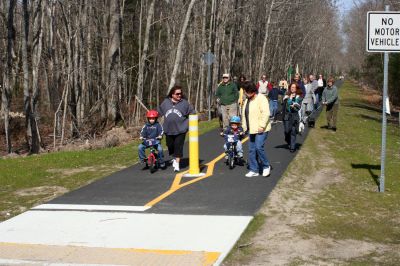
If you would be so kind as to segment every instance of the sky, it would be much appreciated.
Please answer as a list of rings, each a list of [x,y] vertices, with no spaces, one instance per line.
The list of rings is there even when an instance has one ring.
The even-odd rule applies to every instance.
[[[353,5],[353,0],[339,0],[337,1],[338,5],[339,8],[342,13],[342,14],[351,9]]]

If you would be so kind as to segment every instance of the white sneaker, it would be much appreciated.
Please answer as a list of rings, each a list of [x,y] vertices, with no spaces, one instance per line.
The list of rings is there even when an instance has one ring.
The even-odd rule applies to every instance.
[[[175,160],[173,162],[173,167],[175,172],[179,172],[180,171],[179,167],[179,163]]]
[[[270,174],[271,167],[270,166],[267,168],[263,169],[262,177],[263,176],[264,177],[268,177]]]
[[[255,172],[251,171],[250,171],[244,176],[249,177],[254,177],[259,176],[259,174]]]

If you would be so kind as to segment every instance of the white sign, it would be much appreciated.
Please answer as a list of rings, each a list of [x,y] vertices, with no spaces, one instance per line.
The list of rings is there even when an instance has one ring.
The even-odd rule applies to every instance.
[[[202,58],[204,61],[206,65],[210,65],[214,63],[215,59],[215,55],[214,54],[210,52],[207,52],[202,54]]]
[[[366,50],[369,52],[400,52],[400,12],[381,12],[371,11],[367,13],[367,37]]]

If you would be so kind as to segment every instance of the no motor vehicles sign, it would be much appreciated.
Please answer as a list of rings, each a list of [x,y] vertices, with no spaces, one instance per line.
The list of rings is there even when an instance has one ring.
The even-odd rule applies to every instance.
[[[400,12],[378,12],[372,11],[367,13],[367,48],[366,46],[368,52],[400,52]]]

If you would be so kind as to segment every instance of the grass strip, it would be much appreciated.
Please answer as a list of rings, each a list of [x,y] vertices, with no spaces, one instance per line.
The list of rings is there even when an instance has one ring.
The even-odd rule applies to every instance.
[[[340,104],[338,117],[337,132],[322,128],[326,123],[325,111],[322,111],[315,128],[311,130],[301,149],[284,174],[276,188],[280,200],[290,202],[282,208],[265,212],[269,205],[269,200],[264,204],[265,220],[259,225],[260,231],[252,234],[256,237],[245,241],[241,238],[237,243],[254,242],[254,245],[248,246],[246,253],[235,247],[224,262],[224,265],[256,264],[269,259],[256,259],[258,250],[261,255],[274,253],[268,246],[261,246],[257,239],[262,237],[261,232],[269,231],[274,236],[274,227],[269,224],[269,218],[290,217],[297,212],[307,213],[308,221],[294,227],[295,236],[304,239],[324,238],[339,242],[349,240],[364,241],[376,247],[374,251],[358,257],[350,257],[339,261],[336,257],[334,262],[343,265],[399,265],[400,261],[399,245],[400,238],[400,131],[397,123],[388,123],[387,136],[385,178],[386,192],[378,193],[380,171],[382,112],[380,108],[369,103],[367,97],[357,85],[346,81],[340,89]],[[317,265],[322,261],[332,263],[332,258],[319,253],[317,257],[304,258],[304,254],[297,254],[293,250],[294,261],[288,258],[287,265]],[[300,207],[289,208],[291,213],[286,213],[284,209],[294,202]],[[309,183],[310,176],[316,183]],[[283,243],[273,243],[276,246]],[[308,194],[311,190],[314,194]]]

